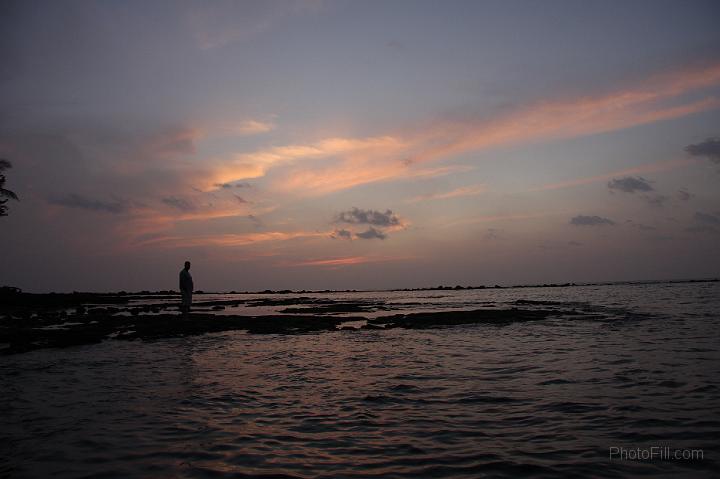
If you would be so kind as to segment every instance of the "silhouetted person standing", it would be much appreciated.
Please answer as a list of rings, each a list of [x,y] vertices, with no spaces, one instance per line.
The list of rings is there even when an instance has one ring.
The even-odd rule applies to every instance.
[[[189,271],[191,266],[191,262],[187,261],[184,264],[184,268],[179,275],[179,288],[182,296],[181,309],[184,312],[189,312],[192,301],[192,294],[194,287],[192,277]]]

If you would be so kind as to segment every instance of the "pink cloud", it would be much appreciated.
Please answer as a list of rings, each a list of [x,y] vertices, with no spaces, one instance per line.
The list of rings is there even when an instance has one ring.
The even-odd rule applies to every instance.
[[[275,182],[275,188],[306,194],[324,194],[368,183],[420,176],[418,165],[447,159],[462,153],[529,141],[545,141],[599,133],[680,117],[720,107],[720,99],[710,96],[686,103],[680,95],[720,85],[720,64],[710,67],[655,76],[639,85],[604,95],[538,103],[510,114],[479,122],[445,122],[405,133],[366,138],[330,138],[312,143],[275,147],[237,156],[215,168],[213,183],[220,183],[264,175],[269,169],[282,164],[294,164],[293,168]],[[667,102],[680,102],[670,107]]]
[[[286,266],[293,266],[297,267],[308,266],[331,267],[349,266],[359,264],[383,262],[400,261],[412,259],[411,257],[388,257],[366,256],[354,256],[352,257],[346,257],[326,259],[319,259],[302,261],[284,264]]]

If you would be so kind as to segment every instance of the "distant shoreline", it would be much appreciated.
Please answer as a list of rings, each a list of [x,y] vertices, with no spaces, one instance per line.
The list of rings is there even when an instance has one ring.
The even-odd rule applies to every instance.
[[[317,294],[340,293],[367,293],[390,292],[437,291],[449,291],[499,289],[554,288],[600,286],[633,285],[703,283],[720,282],[720,278],[662,280],[641,280],[590,282],[546,283],[528,284],[506,285],[497,284],[493,285],[464,286],[460,285],[451,286],[441,285],[431,287],[405,288],[376,289],[298,290],[285,289],[281,290],[243,291],[232,290],[226,291],[212,291],[196,290],[194,294]],[[56,295],[68,295],[107,296],[167,296],[180,294],[175,290],[160,290],[156,291],[144,290],[132,292],[125,291],[107,292],[98,292],[76,291],[66,293],[52,292],[30,293],[11,286],[0,286],[0,298],[13,294],[33,295],[37,296]]]

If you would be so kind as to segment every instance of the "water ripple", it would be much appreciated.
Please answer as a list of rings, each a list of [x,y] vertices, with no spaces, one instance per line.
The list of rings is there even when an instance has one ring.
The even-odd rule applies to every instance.
[[[531,291],[494,291],[493,302],[542,301],[541,308],[557,306],[593,309],[603,320],[561,318],[504,326],[476,325],[430,330],[359,331],[289,336],[261,336],[230,332],[146,342],[112,342],[58,350],[42,350],[1,358],[0,407],[5,413],[0,422],[0,477],[263,477],[267,478],[576,477],[710,477],[718,468],[720,425],[720,331],[717,320],[717,285],[684,286],[670,297],[664,285],[657,297],[703,298],[681,308],[657,304],[648,287],[635,299],[628,290],[605,290],[607,301],[600,299],[602,288],[585,290],[586,297],[552,298],[553,290],[531,298]],[[703,461],[609,461],[610,446],[645,447],[662,445],[705,450]],[[450,302],[456,298],[450,293],[414,301]],[[464,304],[471,304],[469,292],[460,292]],[[619,309],[633,303],[634,314]]]

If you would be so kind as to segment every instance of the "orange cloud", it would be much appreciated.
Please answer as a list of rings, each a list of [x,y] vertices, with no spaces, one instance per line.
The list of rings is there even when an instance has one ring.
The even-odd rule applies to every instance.
[[[230,130],[236,132],[241,135],[252,135],[264,133],[271,131],[275,128],[274,124],[269,122],[265,122],[254,120],[245,120],[233,128],[230,128]]]
[[[567,138],[610,131],[683,116],[720,107],[720,100],[714,97],[670,107],[665,107],[660,104],[690,91],[720,84],[720,64],[709,68],[654,77],[635,89],[629,89],[602,96],[570,99],[565,101],[540,103],[502,118],[476,124],[449,123],[440,129],[441,138],[431,134],[438,144],[412,159],[416,161],[428,161],[468,151],[517,142],[534,140]]]
[[[655,76],[637,86],[594,97],[573,98],[561,101],[539,103],[507,115],[486,121],[466,122],[446,122],[405,134],[356,139],[352,138],[332,138],[309,144],[271,148],[237,156],[224,165],[219,166],[211,183],[220,183],[264,175],[270,168],[280,164],[311,160],[332,159],[325,164],[298,165],[291,173],[279,179],[275,186],[282,190],[300,191],[306,194],[323,194],[367,183],[412,177],[418,174],[417,165],[449,158],[462,153],[520,142],[567,138],[610,131],[684,116],[720,107],[720,100],[711,96],[692,102],[683,101],[681,95],[720,85],[720,64],[710,67]],[[668,107],[668,102],[680,102]]]
[[[340,165],[335,164],[307,169],[300,167],[293,169],[275,185],[280,189],[286,191],[295,191],[302,190],[306,196],[323,194],[346,189],[356,186],[369,183],[395,180],[444,176],[452,173],[470,171],[475,167],[464,165],[453,165],[431,168],[422,168],[406,159],[386,161],[385,156],[391,152],[376,150],[377,156],[372,156],[365,152],[361,155],[348,157]],[[396,156],[401,156],[403,150],[399,149]]]
[[[241,137],[263,134],[274,130],[276,126],[272,121],[266,121],[254,119],[245,119],[240,121],[234,120],[223,120],[211,122],[207,122],[200,131],[203,139],[228,137],[237,136],[243,136]]]
[[[141,246],[156,244],[162,244],[166,247],[191,247],[202,246],[233,247],[250,245],[260,243],[290,240],[300,238],[327,237],[330,232],[262,232],[258,233],[234,234],[225,234],[210,236],[187,237],[185,236],[161,236],[140,241],[135,244]]]
[[[365,256],[356,256],[354,257],[347,257],[328,259],[324,259],[310,260],[292,263],[284,264],[286,266],[310,266],[335,267],[369,263],[396,261],[408,260],[413,258],[407,257],[387,257]]]
[[[211,188],[216,184],[230,182],[263,176],[269,168],[282,164],[287,164],[302,160],[310,160],[340,157],[347,157],[351,160],[355,159],[372,157],[391,151],[402,152],[407,146],[400,139],[388,136],[361,139],[345,138],[330,138],[306,145],[292,145],[280,147],[275,147],[250,153],[239,154],[228,160],[221,160],[207,181],[206,187]],[[297,183],[302,181],[294,179]]]
[[[205,237],[197,238],[174,236],[172,232],[178,224],[186,222],[200,222],[208,220],[226,218],[234,218],[247,221],[250,214],[257,215],[267,214],[275,209],[274,205],[262,206],[243,204],[230,200],[224,204],[215,200],[216,204],[210,207],[206,206],[190,211],[174,210],[169,207],[156,208],[150,207],[133,210],[133,215],[118,229],[117,236],[124,239],[125,248],[129,248],[166,242],[180,247],[188,239],[188,246],[197,246],[201,243],[206,244],[213,243]],[[262,238],[256,236],[245,238],[258,240]]]

